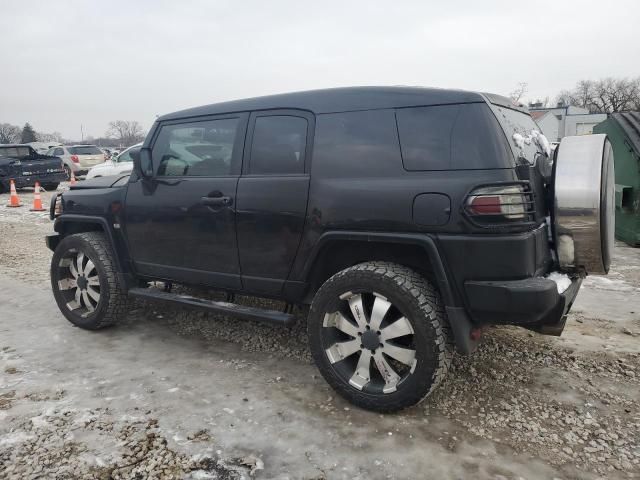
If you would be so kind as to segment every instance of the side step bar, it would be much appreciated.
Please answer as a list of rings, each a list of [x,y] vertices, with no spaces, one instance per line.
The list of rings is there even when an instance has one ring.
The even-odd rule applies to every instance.
[[[190,296],[171,293],[152,288],[131,288],[128,292],[129,296],[145,300],[158,302],[195,310],[201,310],[245,319],[270,323],[275,325],[286,326],[292,325],[295,321],[295,317],[290,314],[272,310],[267,310],[240,305],[232,303],[202,299]]]

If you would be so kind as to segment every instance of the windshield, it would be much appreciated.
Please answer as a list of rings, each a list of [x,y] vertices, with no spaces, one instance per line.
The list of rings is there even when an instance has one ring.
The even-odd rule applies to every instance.
[[[132,151],[133,152],[140,151],[141,146],[134,146],[127,150],[122,153],[117,157],[116,162],[120,163],[127,162],[132,162],[133,160],[131,156]]]
[[[77,146],[75,147],[69,147],[68,150],[70,154],[75,155],[99,155],[103,152],[98,148],[94,146]]]
[[[503,129],[514,152],[518,158],[524,159],[531,164],[535,163],[537,154],[550,156],[549,143],[545,136],[540,131],[540,129],[530,115],[524,112],[493,104],[493,109]]]

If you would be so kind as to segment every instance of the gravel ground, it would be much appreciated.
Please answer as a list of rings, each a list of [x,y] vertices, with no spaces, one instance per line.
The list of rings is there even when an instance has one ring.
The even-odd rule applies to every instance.
[[[460,462],[457,478],[640,478],[640,251],[618,244],[610,276],[587,278],[562,338],[546,337],[512,327],[487,328],[479,351],[470,358],[456,357],[450,377],[426,403],[396,415],[383,417],[365,412],[352,412],[366,423],[394,421],[397,443],[389,452],[400,459],[407,442],[398,436],[404,430],[411,431],[414,444],[421,431],[433,444],[424,439],[425,456],[433,455],[434,445],[456,455]],[[126,417],[99,403],[77,408],[60,389],[19,388],[24,384],[20,363],[21,353],[0,342],[0,428],[0,475],[9,478],[70,478],[245,478],[252,475],[276,478],[273,470],[262,473],[263,461],[250,451],[230,452],[214,437],[225,437],[229,432],[194,427],[189,433],[191,443],[205,446],[206,455],[184,452],[158,425],[158,414],[152,409],[136,411],[132,401]],[[122,328],[135,330],[135,325],[158,325],[186,341],[197,341],[205,345],[234,344],[240,353],[225,363],[240,376],[253,368],[256,355],[276,365],[292,365],[290,375],[274,376],[272,381],[286,389],[291,377],[313,369],[307,347],[303,311],[296,312],[301,321],[287,329],[251,322],[243,322],[210,314],[162,309],[140,303]],[[39,289],[47,289],[49,255],[42,238],[52,227],[45,213],[0,207],[0,278],[16,279]],[[351,411],[347,403],[331,394],[316,374],[309,392],[323,391],[321,400],[310,393],[305,408],[322,424]],[[310,452],[305,460],[317,473],[296,473],[280,478],[350,478],[339,475],[340,459],[324,460]],[[492,467],[464,456],[470,445],[488,445],[499,454]],[[281,307],[279,303],[252,298],[239,298],[240,303]],[[108,453],[96,460],[89,452],[91,443],[99,443]],[[33,417],[33,402],[44,404]],[[30,193],[21,193],[23,203],[30,201]],[[296,412],[295,404],[282,407]],[[20,411],[28,402],[29,414]],[[6,195],[0,195],[0,204],[6,203]],[[524,473],[524,464],[534,465]]]

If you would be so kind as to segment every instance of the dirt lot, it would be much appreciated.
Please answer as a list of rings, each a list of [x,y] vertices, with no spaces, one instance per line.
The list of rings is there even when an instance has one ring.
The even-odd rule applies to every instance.
[[[124,324],[95,334],[71,327],[57,310],[49,289],[48,264],[50,257],[42,239],[52,226],[45,213],[28,213],[28,207],[8,210],[6,193],[0,200],[0,478],[286,478],[297,479],[372,478],[543,479],[640,478],[640,250],[617,245],[612,274],[586,279],[562,338],[545,337],[516,328],[490,328],[479,351],[470,358],[456,358],[453,373],[435,395],[418,406],[395,415],[380,415],[356,409],[331,392],[309,360],[303,318],[293,328],[283,329],[211,315],[157,309],[152,305],[138,304]],[[23,203],[31,202],[31,193],[20,192]]]

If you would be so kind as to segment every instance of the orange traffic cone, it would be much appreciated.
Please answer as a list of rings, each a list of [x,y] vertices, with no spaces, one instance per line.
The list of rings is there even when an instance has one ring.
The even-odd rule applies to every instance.
[[[76,179],[73,171],[71,171],[70,184],[71,185],[76,185],[77,181]]]
[[[40,193],[40,185],[38,181],[35,182],[33,205],[30,211],[46,211],[43,207],[42,201]]]
[[[8,204],[7,203],[7,207],[18,207],[22,206],[22,205],[16,191],[15,183],[13,179],[11,179],[10,182],[10,200]]]

